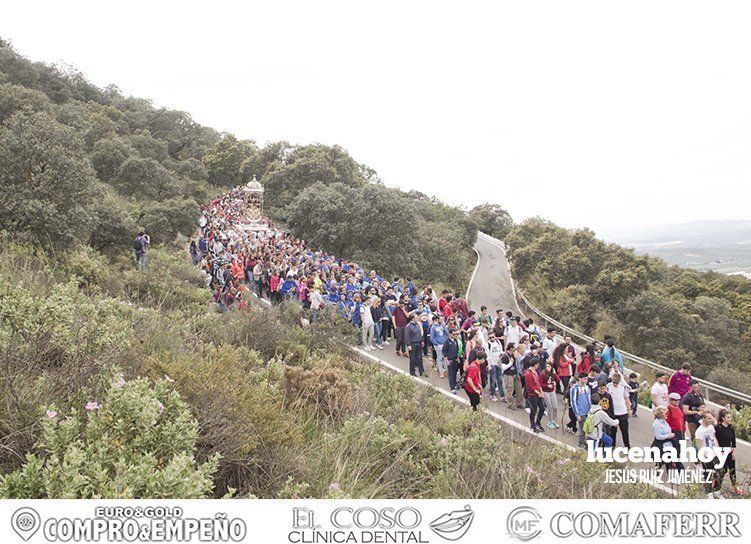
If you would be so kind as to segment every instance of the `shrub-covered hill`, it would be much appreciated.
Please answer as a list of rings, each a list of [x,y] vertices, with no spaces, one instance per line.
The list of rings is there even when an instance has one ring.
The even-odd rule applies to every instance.
[[[371,363],[355,359],[343,346],[353,329],[334,317],[301,328],[299,305],[218,314],[201,277],[178,249],[154,249],[147,271],[136,272],[126,257],[110,259],[85,246],[57,257],[31,247],[5,243],[0,252],[0,497],[149,497],[252,496],[263,497],[454,498],[652,497],[655,491],[643,486],[605,485],[602,467],[586,463],[584,457],[537,440],[457,405],[435,392]]]
[[[393,275],[418,277],[460,289],[474,257],[471,248],[479,225],[502,233],[509,228],[510,216],[497,205],[482,205],[469,213],[422,194],[384,187],[373,169],[358,163],[342,147],[317,144],[306,145],[272,142],[264,146],[198,124],[185,112],[154,107],[149,100],[125,96],[114,86],[99,89],[78,72],[27,60],[0,38],[0,229],[15,241],[31,241],[55,249],[65,249],[77,244],[88,244],[102,252],[123,251],[139,226],[151,233],[153,243],[170,242],[194,232],[196,208],[226,188],[245,183],[255,175],[266,187],[266,213],[298,236],[323,249]]]

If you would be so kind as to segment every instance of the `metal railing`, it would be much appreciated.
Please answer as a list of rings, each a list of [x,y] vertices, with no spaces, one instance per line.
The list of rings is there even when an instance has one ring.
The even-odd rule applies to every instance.
[[[586,341],[592,343],[598,340],[575,330],[549,316],[531,304],[521,289],[517,287],[516,294],[526,308],[537,316],[557,329],[569,335]],[[710,390],[713,394],[712,397],[721,396],[727,399],[729,398],[744,404],[751,404],[751,395],[746,394],[712,382],[700,378],[696,378],[704,392],[704,399],[710,401]],[[629,361],[660,371],[664,371],[670,375],[676,370],[639,356],[626,352],[619,348],[619,352],[624,357],[624,362]]]

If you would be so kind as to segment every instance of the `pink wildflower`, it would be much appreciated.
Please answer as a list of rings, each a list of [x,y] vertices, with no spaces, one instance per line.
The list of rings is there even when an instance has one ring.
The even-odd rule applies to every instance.
[[[328,490],[331,491],[336,491],[340,490],[340,484],[337,482],[333,482],[328,485]]]
[[[88,411],[98,410],[101,406],[98,402],[94,401],[90,401],[85,405],[85,409]]]
[[[45,413],[45,414],[48,419],[53,419],[59,413],[54,410],[50,409],[47,409]]]

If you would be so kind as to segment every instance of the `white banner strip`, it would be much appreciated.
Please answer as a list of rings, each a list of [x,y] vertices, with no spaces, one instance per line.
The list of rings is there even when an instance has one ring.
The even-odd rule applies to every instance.
[[[486,544],[494,542],[604,542],[622,541],[639,542],[646,538],[659,538],[661,543],[689,541],[693,544],[728,539],[738,541],[747,536],[748,502],[743,500],[705,501],[567,500],[310,500],[74,500],[0,501],[0,542],[41,544],[47,542],[253,542],[264,544],[385,544],[433,544],[451,542]]]

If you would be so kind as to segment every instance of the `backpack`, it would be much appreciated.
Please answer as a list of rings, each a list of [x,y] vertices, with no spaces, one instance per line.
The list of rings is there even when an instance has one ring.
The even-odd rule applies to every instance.
[[[595,430],[594,417],[590,415],[584,420],[583,429],[584,434],[588,436],[594,434]]]
[[[133,245],[133,249],[137,251],[141,251],[142,249],[142,240],[140,236],[139,236],[134,239]]]
[[[515,360],[513,364],[503,372],[503,375],[512,376],[517,376],[517,370]],[[500,364],[507,364],[511,362],[511,357],[504,353],[500,359]],[[503,361],[505,357],[505,362]]]

